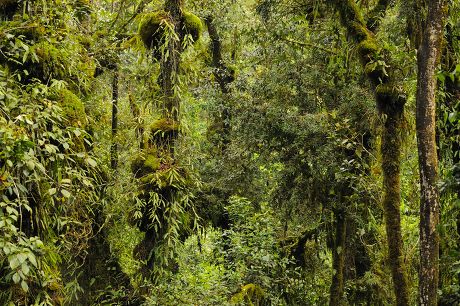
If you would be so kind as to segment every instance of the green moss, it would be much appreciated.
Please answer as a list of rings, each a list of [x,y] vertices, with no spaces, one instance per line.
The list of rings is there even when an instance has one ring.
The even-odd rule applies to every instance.
[[[161,147],[165,148],[169,147],[170,143],[178,137],[179,133],[179,127],[180,129],[179,123],[169,118],[162,118],[153,122],[149,127],[150,131],[148,142],[151,146],[156,146],[157,148]]]
[[[407,100],[407,96],[403,90],[393,84],[381,84],[376,87],[375,92],[379,111],[383,113],[388,115],[401,114],[403,110],[405,104]]]
[[[366,74],[375,86],[377,86],[388,79],[388,77],[385,71],[383,66],[378,64],[378,63],[370,61],[365,65],[364,70]]]
[[[351,29],[357,40],[360,41],[368,39],[371,35],[367,29],[367,28],[363,26],[364,25],[358,22],[352,21],[350,24]]]
[[[242,286],[241,291],[233,296],[231,299],[231,303],[234,304],[239,304],[243,303],[246,305],[260,305],[262,304],[265,297],[265,293],[261,287],[253,283]]]
[[[364,19],[357,4],[356,4],[355,0],[348,0],[346,4],[344,4],[343,11],[344,9],[345,13],[349,20],[352,20],[358,22],[363,25],[365,24]]]
[[[131,169],[136,178],[141,178],[145,176],[156,172],[161,166],[161,159],[159,158],[156,150],[152,148],[152,149],[142,152],[135,158],[131,164]]]
[[[358,46],[358,51],[363,59],[367,60],[370,59],[375,59],[379,51],[379,49],[374,39],[368,38],[370,39],[364,39],[366,40],[360,42]]]
[[[154,171],[160,168],[161,162],[160,164],[160,160],[156,155],[152,154],[150,154],[146,156],[144,162],[144,167]]]
[[[68,71],[65,69],[71,65],[68,62],[68,57],[62,50],[57,48],[52,44],[46,41],[42,41],[32,46],[31,51],[35,53],[36,57],[38,58],[38,62],[32,57],[26,62],[24,66],[28,71],[31,77],[34,77],[44,81],[48,81],[51,79],[65,79],[68,75]]]
[[[151,49],[155,49],[160,47],[164,42],[164,23],[169,19],[167,13],[164,11],[158,11],[144,15],[139,25],[138,33],[141,38],[146,48]]]
[[[197,41],[201,35],[203,28],[203,24],[200,18],[195,15],[192,13],[185,11],[183,13],[182,24],[183,26],[182,31],[186,34],[187,34],[191,35],[194,41]]]
[[[77,65],[79,71],[83,73],[86,76],[90,78],[94,77],[96,72],[97,67],[96,63],[93,58],[89,56],[85,53],[83,52],[80,56],[80,60]]]
[[[179,129],[179,123],[169,118],[162,118],[155,121],[150,125],[150,129],[152,133],[163,132],[169,132],[176,131],[176,133]]]
[[[156,51],[164,44],[165,40],[164,36],[165,34],[165,23],[169,21],[170,19],[167,12],[162,10],[144,15],[139,25],[139,30],[138,28],[139,35],[143,42],[146,48]],[[198,40],[203,29],[203,23],[197,16],[184,10],[181,22],[182,24],[182,29],[178,32],[182,40],[186,34],[191,35],[194,41]],[[159,52],[153,52],[155,57],[159,57]]]
[[[68,124],[75,127],[85,128],[87,124],[87,119],[84,104],[74,93],[67,89],[62,89],[51,96],[51,99],[55,100],[62,109],[64,117]]]
[[[395,87],[389,84],[380,84],[380,85],[376,87],[376,95],[384,97],[392,97],[396,92],[396,91]]]

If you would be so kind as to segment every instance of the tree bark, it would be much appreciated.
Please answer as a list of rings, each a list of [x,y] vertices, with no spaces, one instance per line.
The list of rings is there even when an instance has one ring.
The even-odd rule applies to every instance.
[[[333,271],[334,269],[330,291],[330,299],[329,306],[336,306],[343,305],[344,283],[345,250],[346,234],[346,214],[344,210],[338,210],[334,213],[336,218],[335,223],[335,233],[333,251]]]
[[[443,35],[444,18],[447,4],[444,0],[433,0],[428,3],[428,15],[423,33],[421,45],[418,50],[418,71],[416,117],[416,127],[419,162],[421,194],[420,199],[420,260],[419,283],[419,305],[437,305],[437,294],[439,275],[439,234],[437,228],[439,221],[439,194],[437,186],[438,176],[438,163],[435,132],[436,128],[436,88],[437,84],[436,71],[441,55],[441,46]]]
[[[118,130],[118,82],[119,74],[118,70],[114,70],[113,80],[112,85],[112,121],[111,125],[112,141],[110,153],[111,153],[111,169],[116,171],[118,163],[118,146],[116,137]]]
[[[408,297],[409,295],[407,285],[407,281],[405,273],[403,255],[402,251],[403,247],[403,243],[401,231],[400,210],[401,191],[400,180],[400,170],[401,140],[399,136],[399,132],[402,122],[402,114],[395,114],[387,117],[384,127],[381,143],[384,194],[383,201],[385,223],[389,252],[389,258],[397,304],[398,305],[409,305]]]

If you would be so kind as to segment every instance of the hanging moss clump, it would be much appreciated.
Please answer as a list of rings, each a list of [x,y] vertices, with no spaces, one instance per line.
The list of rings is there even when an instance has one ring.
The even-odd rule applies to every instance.
[[[191,35],[193,39],[193,41],[197,41],[200,37],[203,29],[203,24],[199,17],[198,17],[192,13],[185,11],[184,10],[181,22],[182,26],[181,32],[182,36],[186,36],[183,34]]]
[[[379,112],[386,114],[400,114],[402,111],[407,98],[404,92],[399,88],[393,84],[381,84],[376,87],[375,93],[376,95],[377,104]]]
[[[62,50],[57,48],[48,41],[43,40],[36,43],[30,42],[29,52],[28,56],[22,53],[14,53],[6,48],[0,48],[0,63],[6,65],[11,70],[22,74],[23,82],[29,82],[34,78],[46,83],[53,79],[68,79],[69,73],[67,69],[71,66],[69,62],[69,56]],[[41,27],[30,27],[26,33],[31,38],[38,38],[45,30]],[[25,55],[25,61],[22,60]],[[4,42],[8,42],[6,39]]]
[[[44,81],[48,81],[51,79],[65,79],[66,75],[68,74],[65,68],[70,66],[67,62],[65,54],[59,49],[49,42],[44,41],[37,44],[33,47],[33,51],[36,55],[39,61],[36,63],[31,60],[28,66],[29,74],[32,76]]]
[[[158,157],[156,149],[151,149],[144,152],[141,152],[134,160],[131,165],[131,169],[135,177],[139,179],[147,175],[155,172],[159,169],[161,165],[161,161]]]
[[[262,305],[264,304],[265,296],[265,292],[259,285],[251,283],[246,285],[242,286],[241,291],[233,296],[231,299],[231,303],[234,304],[243,304],[241,303],[248,305]]]
[[[157,58],[161,55],[160,48],[165,43],[166,25],[171,22],[168,13],[163,10],[147,14],[142,19],[139,26],[139,35],[146,48],[152,50],[153,57]],[[198,40],[201,34],[203,27],[203,25],[199,17],[189,12],[184,11],[181,20],[181,28],[178,34],[181,40],[184,40],[186,35],[191,35],[194,41]]]
[[[170,118],[162,118],[153,122],[150,126],[150,134],[149,145],[166,145],[178,137],[179,131],[180,126],[178,122]]]
[[[154,50],[158,48],[164,44],[164,38],[165,24],[169,19],[167,13],[164,11],[159,11],[147,14],[142,18],[139,27],[139,34],[146,48]]]
[[[374,39],[366,39],[359,43],[358,48],[358,50],[362,58],[366,59],[375,59],[379,51],[379,49]]]
[[[62,109],[62,118],[63,120],[61,124],[63,126],[78,128],[84,130],[87,128],[88,122],[84,104],[78,96],[71,91],[65,88],[55,90],[47,97],[56,103]],[[85,143],[85,134],[80,132],[80,135],[76,134],[72,138],[72,142],[69,147],[74,151],[79,152],[87,151],[87,143]],[[53,144],[58,147],[61,152],[63,152],[69,148],[64,146],[59,142],[57,141]]]

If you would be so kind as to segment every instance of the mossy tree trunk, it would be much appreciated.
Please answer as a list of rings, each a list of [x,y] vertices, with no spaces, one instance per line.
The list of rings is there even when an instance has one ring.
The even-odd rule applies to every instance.
[[[428,15],[422,35],[422,41],[417,53],[418,66],[416,121],[416,126],[419,161],[421,195],[420,202],[420,261],[419,284],[419,305],[437,305],[437,295],[439,272],[439,235],[437,227],[439,223],[439,194],[437,186],[438,176],[438,162],[435,133],[436,129],[436,88],[437,84],[436,71],[441,55],[441,45],[443,37],[443,28],[447,3],[443,0],[435,0],[428,3]]]
[[[222,54],[222,45],[220,37],[215,25],[213,16],[206,16],[205,21],[211,41],[212,63],[213,69],[213,74],[218,83],[224,98],[222,102],[224,105],[219,122],[215,124],[222,127],[222,131],[221,135],[222,141],[222,150],[224,151],[228,145],[229,141],[231,114],[227,96],[230,94],[230,85],[234,80],[234,71],[225,64]]]
[[[169,13],[170,20],[173,26],[175,33],[168,33],[166,43],[167,44],[165,52],[162,57],[160,64],[161,66],[160,83],[164,96],[165,106],[163,110],[165,118],[170,118],[174,120],[178,120],[180,109],[180,101],[175,91],[177,88],[177,81],[179,69],[180,57],[182,49],[179,31],[180,31],[181,27],[182,8],[183,0],[165,0],[165,11]]]
[[[111,132],[112,142],[110,151],[111,169],[116,171],[118,164],[118,146],[116,137],[118,130],[118,98],[119,94],[118,89],[118,85],[119,73],[117,69],[114,70],[112,85],[112,113]]]
[[[88,242],[88,252],[78,280],[84,292],[78,301],[71,301],[76,305],[95,305],[101,297],[101,292],[109,290],[118,290],[124,294],[118,298],[117,302],[124,305],[142,305],[143,298],[138,295],[131,284],[129,276],[123,272],[119,263],[118,259],[113,253],[109,242],[107,230],[105,226],[106,217],[101,206],[95,210],[95,219],[92,228],[94,235]]]
[[[221,40],[214,23],[214,19],[211,15],[205,18],[205,21],[211,41],[212,60],[212,64],[214,68],[213,73],[220,87],[223,94],[228,94],[230,91],[229,85],[233,82],[234,78],[233,73],[227,66],[224,62],[222,56],[222,47]]]
[[[335,218],[335,232],[334,243],[332,253],[333,251],[333,272],[332,281],[330,289],[330,295],[329,306],[337,306],[344,305],[343,297],[344,293],[344,273],[345,259],[346,225],[346,214],[345,209],[338,209],[334,212]]]
[[[142,118],[140,109],[138,104],[135,102],[130,90],[128,97],[130,108],[131,113],[136,124],[135,134],[139,144],[139,149],[143,149],[144,147],[144,122]]]
[[[157,158],[161,159],[168,160],[169,164],[162,164],[161,167],[171,167],[178,164],[175,158],[175,144],[179,134],[180,100],[178,93],[178,78],[182,46],[183,12],[182,10],[183,0],[165,0],[164,10],[168,15],[168,22],[172,25],[165,30],[164,51],[161,56],[160,63],[160,74],[158,80],[163,97],[162,118],[156,121],[157,123],[162,122],[167,126],[158,126],[156,130],[152,129],[149,136],[149,140],[144,149],[154,149],[157,153]],[[136,257],[143,260],[147,260],[146,265],[141,268],[141,272],[145,278],[151,277],[155,262],[158,258],[154,251],[163,240],[168,226],[168,222],[165,211],[167,208],[163,207],[152,209],[148,203],[144,209],[140,228],[145,234],[144,238],[136,248],[135,253]],[[162,187],[158,187],[156,190],[167,207],[174,199],[174,195],[179,191],[176,187],[169,185]],[[144,195],[146,202],[149,202],[150,193],[144,189]],[[160,226],[153,226],[156,221]],[[155,218],[152,218],[152,214],[155,214]]]
[[[397,305],[409,305],[408,288],[402,254],[402,238],[400,220],[400,203],[401,195],[400,184],[401,128],[403,121],[404,105],[406,101],[406,94],[395,84],[399,84],[390,73],[386,73],[384,65],[369,69],[371,63],[381,59],[379,44],[374,35],[368,28],[359,8],[354,0],[335,0],[331,2],[339,12],[342,25],[346,28],[348,33],[357,44],[357,49],[368,78],[375,92],[377,107],[384,115],[383,132],[381,146],[384,193],[383,200],[384,212],[389,251],[389,261],[391,268]]]
[[[401,232],[400,209],[401,190],[400,177],[400,170],[401,140],[399,135],[402,123],[402,114],[397,113],[387,117],[384,128],[381,143],[384,194],[383,201],[386,231],[389,250],[389,257],[397,303],[399,305],[408,305],[408,294],[407,281],[405,273],[403,255],[402,251],[403,247],[403,242]]]

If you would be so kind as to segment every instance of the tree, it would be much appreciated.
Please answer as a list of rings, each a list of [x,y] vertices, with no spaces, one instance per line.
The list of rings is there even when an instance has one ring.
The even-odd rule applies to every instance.
[[[384,122],[380,149],[382,156],[383,184],[384,188],[383,202],[387,237],[389,250],[389,258],[393,279],[397,305],[409,305],[408,288],[403,259],[402,247],[403,243],[401,231],[400,214],[401,189],[400,182],[401,134],[404,112],[404,106],[408,97],[398,85],[398,81],[393,73],[385,70],[385,59],[382,55],[382,51],[374,34],[369,30],[359,7],[353,0],[336,0],[332,2],[339,12],[342,23],[352,38],[357,43],[358,51],[368,78],[375,92],[377,107],[382,114]]]
[[[132,171],[139,184],[140,217],[137,221],[138,228],[146,234],[135,251],[137,258],[147,261],[141,270],[146,278],[152,275],[157,276],[162,269],[174,267],[172,260],[174,252],[173,245],[188,234],[195,214],[190,211],[191,199],[190,187],[195,183],[190,173],[180,161],[176,153],[176,147],[182,132],[180,123],[181,117],[181,89],[179,80],[181,53],[201,36],[202,22],[198,17],[184,9],[184,0],[166,0],[162,9],[144,15],[139,27],[139,34],[146,48],[150,51],[153,63],[159,62],[160,73],[157,82],[159,88],[160,112],[159,117],[151,123],[146,135],[148,140],[144,145],[138,157],[132,164]]]
[[[418,67],[416,125],[420,175],[420,258],[419,305],[437,305],[437,298],[439,266],[439,235],[438,230],[440,205],[439,207],[438,174],[438,161],[436,141],[436,88],[437,82],[436,71],[442,53],[441,44],[442,44],[447,6],[447,2],[442,0],[428,1],[428,13],[424,28],[422,28],[422,41],[417,54]]]

